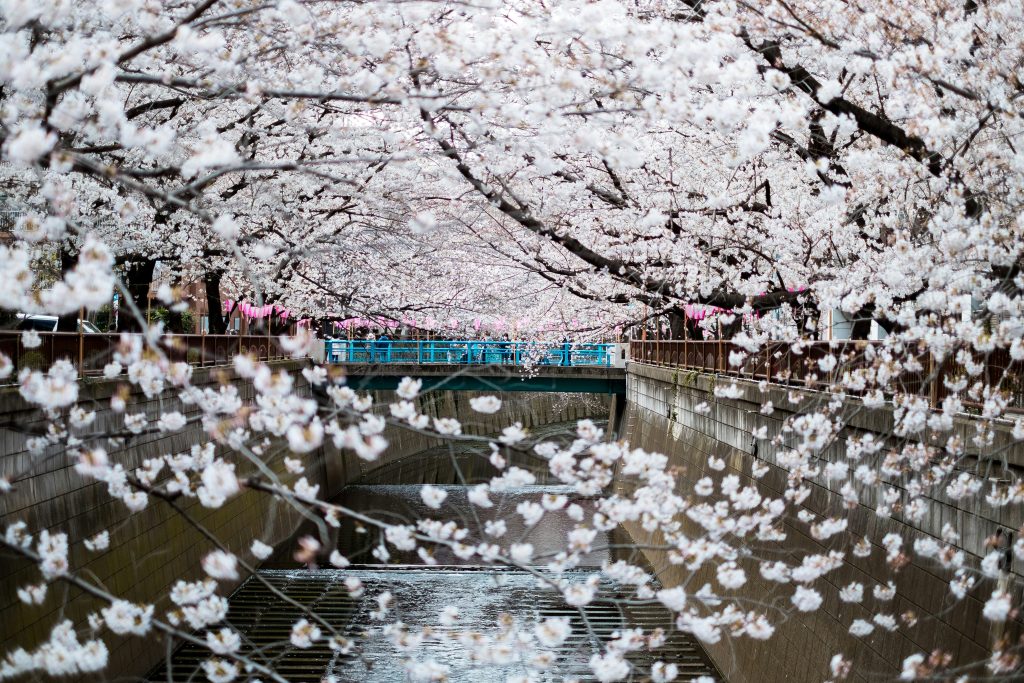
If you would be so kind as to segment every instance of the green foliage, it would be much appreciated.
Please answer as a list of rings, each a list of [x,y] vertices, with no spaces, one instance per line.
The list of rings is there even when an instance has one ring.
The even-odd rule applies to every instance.
[[[105,305],[93,313],[94,324],[102,331],[114,331],[113,326],[113,311],[111,305]],[[156,307],[149,310],[149,319],[150,323],[155,323],[161,320],[167,328],[170,317],[170,311],[164,307]],[[194,329],[195,318],[192,310],[186,310],[181,316],[183,327],[186,333],[191,333]]]
[[[93,314],[93,322],[101,332],[107,332],[112,331],[113,321],[113,315],[112,306],[108,304],[95,311]]]
[[[164,307],[153,307],[149,313],[149,319],[150,323],[163,322],[165,329],[169,329],[170,311]],[[185,333],[192,333],[195,329],[195,320],[194,313],[190,310],[186,310],[181,314],[182,328]]]

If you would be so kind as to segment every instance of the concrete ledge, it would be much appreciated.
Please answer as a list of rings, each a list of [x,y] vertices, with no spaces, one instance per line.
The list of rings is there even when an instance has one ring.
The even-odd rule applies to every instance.
[[[424,380],[424,390],[557,392],[625,394],[626,389],[626,372],[624,368],[598,366],[584,367],[537,366],[528,370],[514,366],[488,365],[342,364],[336,364],[332,367],[343,368],[352,387],[358,389],[395,389],[401,378],[408,376]]]
[[[641,377],[706,393],[708,401],[736,405],[744,403],[759,407],[770,401],[776,409],[788,414],[806,411],[809,407],[828,401],[828,392],[809,389],[798,385],[768,384],[765,392],[761,392],[758,381],[737,376],[708,374],[697,370],[664,367],[630,362],[627,373],[633,377]],[[1014,440],[1012,436],[1013,425],[1009,420],[989,421],[988,426],[995,433],[991,447],[979,448],[972,441],[981,418],[966,414],[959,414],[953,418],[953,430],[943,433],[940,441],[928,431],[922,433],[923,440],[941,447],[949,435],[957,435],[964,444],[966,454],[983,461],[1002,462],[1011,467],[1024,469],[1024,443]],[[843,421],[847,429],[884,434],[891,432],[894,426],[893,408],[892,404],[876,409],[868,409],[859,397],[847,395],[844,401]],[[713,393],[715,385],[724,386],[736,383],[742,395],[734,400],[716,398]],[[792,392],[803,398],[798,408],[788,400]]]

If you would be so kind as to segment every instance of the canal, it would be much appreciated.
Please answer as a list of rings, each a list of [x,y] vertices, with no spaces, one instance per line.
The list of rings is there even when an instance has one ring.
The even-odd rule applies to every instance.
[[[478,555],[463,560],[441,545],[427,558],[389,546],[386,564],[373,552],[383,544],[380,532],[344,519],[330,541],[352,564],[346,568],[308,567],[293,558],[294,542],[271,558],[231,595],[228,623],[244,635],[246,649],[288,681],[360,681],[375,682],[437,680],[474,682],[594,680],[588,661],[613,635],[634,627],[649,634],[661,628],[666,636],[660,648],[630,652],[631,680],[649,680],[647,672],[657,659],[679,666],[679,681],[705,675],[720,679],[696,641],[675,629],[670,613],[658,604],[630,600],[631,592],[602,576],[597,598],[582,608],[572,607],[536,573],[482,563]],[[516,465],[535,472],[537,482],[491,494],[492,508],[481,508],[468,502],[469,487],[499,473],[478,445],[445,446],[429,449],[393,463],[346,487],[335,502],[388,523],[410,524],[427,517],[443,522],[453,521],[470,532],[471,543],[532,544],[534,565],[541,571],[566,545],[567,534],[593,513],[593,502],[575,494],[572,488],[547,480],[542,458],[520,455]],[[599,531],[590,551],[563,575],[570,583],[594,581],[602,566],[621,559],[640,564],[625,538]],[[289,640],[293,626],[307,608],[343,637],[348,645],[340,651],[330,647],[326,636],[301,649]],[[153,681],[196,681],[196,670],[210,652],[184,645],[149,678]],[[551,654],[537,657],[535,627],[551,618],[566,618],[571,630],[566,640],[540,649]],[[520,503],[545,499],[562,505],[531,528],[516,511]],[[570,441],[576,424],[562,422],[533,429],[532,437]],[[447,494],[440,509],[430,509],[419,494],[424,483],[437,486]],[[386,614],[381,614],[379,596],[387,591],[391,597]],[[298,531],[297,537],[317,535],[313,526]]]

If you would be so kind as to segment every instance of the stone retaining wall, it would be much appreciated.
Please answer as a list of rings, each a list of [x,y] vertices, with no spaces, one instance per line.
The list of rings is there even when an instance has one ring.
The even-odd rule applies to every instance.
[[[986,540],[1000,528],[1015,535],[1023,523],[1018,506],[997,509],[976,500],[964,503],[939,498],[920,524],[875,515],[873,499],[848,512],[849,533],[822,544],[808,536],[808,527],[794,518],[787,520],[785,548],[801,555],[841,548],[847,552],[845,565],[815,584],[825,596],[822,608],[810,614],[794,614],[788,601],[794,587],[763,580],[754,560],[742,561],[748,581],[739,594],[765,609],[778,629],[769,641],[727,638],[707,648],[720,670],[734,683],[777,681],[816,683],[830,679],[829,658],[839,652],[854,659],[853,680],[872,681],[897,679],[905,656],[941,648],[962,664],[987,659],[998,632],[981,615],[982,606],[993,588],[992,580],[982,580],[963,601],[955,601],[947,587],[952,574],[929,561],[913,562],[894,575],[886,564],[880,541],[890,531],[902,535],[909,556],[915,539],[924,536],[939,537],[943,523],[951,522],[962,535],[961,544],[973,567],[987,551]],[[775,449],[769,441],[760,441],[755,452],[750,432],[765,424],[770,438],[779,434],[784,419],[795,409],[788,401],[789,390],[774,386],[763,395],[755,382],[738,381],[743,394],[737,401],[713,398],[714,377],[633,363],[629,366],[627,404],[623,429],[632,446],[665,453],[677,470],[681,494],[692,494],[694,482],[706,475],[719,482],[724,475],[737,474],[743,487],[752,483],[751,465],[758,461],[770,465],[770,471],[758,484],[765,494],[776,497],[785,489],[786,472],[776,465]],[[887,410],[864,411],[857,400],[848,400],[845,422],[849,425],[836,443],[821,454],[827,461],[843,457],[848,439],[870,431],[883,437],[891,431],[893,415]],[[649,550],[644,552],[666,585],[686,584],[690,593],[707,583],[717,586],[712,565],[693,573],[668,563],[663,553]],[[891,633],[878,628],[867,638],[854,638],[847,631],[854,618],[870,620],[876,612],[899,615],[910,610],[918,616],[918,625]],[[808,482],[813,491],[803,506],[820,518],[845,514],[836,483]],[[1014,445],[1006,429],[998,428],[990,454],[1005,447],[998,461],[1021,462],[1021,446]],[[841,603],[837,591],[854,580],[865,584],[865,598],[861,604]],[[894,578],[898,591],[893,602],[879,602],[870,595],[873,587]],[[870,558],[858,558],[848,552],[851,540],[868,537],[874,546]],[[976,422],[966,418],[957,423],[956,430],[970,443]],[[711,471],[706,464],[710,454],[726,459],[724,472]],[[776,409],[771,416],[760,415],[761,402],[771,400]],[[821,394],[799,391],[807,405],[822,398]],[[1021,623],[1010,623],[1006,632],[1015,638],[1021,631]],[[658,541],[633,527],[634,540]],[[694,410],[702,401],[713,407],[707,415]],[[989,462],[984,453],[978,453],[980,467],[1003,464]],[[1020,575],[1022,562],[1014,559],[1010,570]],[[1013,603],[1020,608],[1021,597],[1017,589]],[[785,609],[790,615],[782,619],[776,607]]]

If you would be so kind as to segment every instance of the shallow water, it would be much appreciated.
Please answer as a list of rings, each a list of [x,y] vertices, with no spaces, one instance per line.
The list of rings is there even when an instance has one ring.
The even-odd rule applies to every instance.
[[[567,546],[567,534],[579,524],[568,517],[565,508],[574,503],[582,507],[586,520],[592,516],[594,509],[593,502],[575,495],[572,487],[543,485],[519,487],[490,497],[494,507],[482,508],[469,504],[466,487],[457,486],[440,486],[448,494],[440,509],[429,509],[420,496],[421,486],[414,485],[347,486],[339,499],[340,503],[378,519],[401,524],[415,524],[417,519],[429,518],[441,521],[455,521],[470,532],[466,543],[494,543],[506,548],[513,543],[528,543],[534,546],[535,561],[542,564]],[[339,531],[337,548],[353,562],[378,563],[369,552],[379,543],[379,534],[375,532],[358,532],[355,524],[345,521]],[[537,525],[529,528],[515,508],[523,501],[540,502],[544,494],[565,495],[570,500],[564,509],[557,511],[548,511]],[[608,534],[599,532],[593,543],[594,551],[582,556],[580,566],[599,567],[608,557],[607,550],[595,550],[608,546]],[[479,565],[479,558],[459,559],[445,545],[434,548],[434,558],[439,565]],[[400,552],[390,548],[393,562],[419,564],[424,563],[415,552]],[[498,538],[486,534],[486,522],[503,519],[508,530]]]
[[[433,635],[413,652],[402,652],[383,637],[362,639],[362,657],[342,659],[333,663],[329,671],[344,681],[402,681],[411,662],[430,660],[449,668],[448,681],[503,681],[512,676],[532,671],[539,681],[561,680],[569,672],[584,673],[590,654],[585,626],[578,615],[572,620],[573,634],[561,652],[557,667],[547,672],[528,668],[529,649],[510,649],[503,662],[481,662],[473,657],[495,650],[467,644],[457,634],[470,630],[494,636],[513,623],[520,632],[530,633],[535,622],[548,617],[573,614],[552,591],[539,588],[535,578],[526,573],[496,570],[472,571],[445,569],[413,569],[384,571],[362,570],[349,573],[360,578],[373,595],[388,589],[394,596],[396,605],[392,619],[398,618],[414,633],[429,625]],[[593,608],[594,619],[602,624],[602,632],[610,621],[620,624],[613,604]],[[439,615],[447,605],[459,609],[459,621],[453,626],[439,626]],[[374,601],[364,600],[353,622],[371,625],[370,611],[378,607]]]

